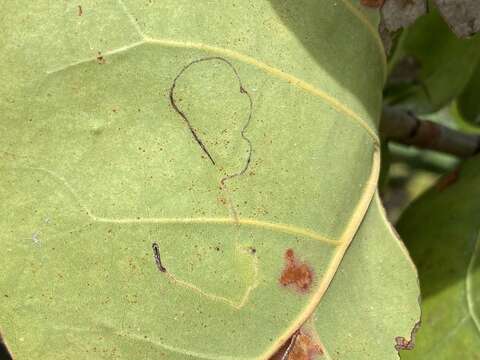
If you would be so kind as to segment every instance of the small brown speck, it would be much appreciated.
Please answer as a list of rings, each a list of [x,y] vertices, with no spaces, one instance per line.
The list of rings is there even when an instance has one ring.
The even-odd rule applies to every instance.
[[[82,16],[83,14],[83,10],[81,5],[78,5],[78,16]]]
[[[96,61],[97,59],[97,63],[101,65],[106,64],[106,60],[103,55],[102,55],[100,51],[97,54]]]

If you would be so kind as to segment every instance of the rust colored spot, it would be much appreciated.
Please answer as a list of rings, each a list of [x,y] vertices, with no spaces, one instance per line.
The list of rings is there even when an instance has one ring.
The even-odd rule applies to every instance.
[[[450,173],[442,177],[438,182],[436,186],[436,189],[441,192],[451,185],[455,183],[458,179],[460,171],[458,168],[456,169]]]
[[[295,259],[295,255],[293,249],[288,249],[285,253],[285,258],[286,264],[280,278],[280,283],[284,286],[293,286],[297,290],[302,292],[306,292],[309,288],[312,282],[313,278],[313,274],[311,269],[306,263],[302,263]]]
[[[101,53],[100,51],[99,51],[96,58],[97,62],[97,63],[101,65],[106,64],[106,60],[105,59]]]
[[[312,360],[316,359],[324,354],[323,350],[320,344],[315,341],[309,334],[302,329],[300,329],[290,338],[288,340],[269,360]]]
[[[368,7],[377,8],[382,7],[384,3],[384,0],[361,0],[361,4]]]
[[[410,340],[408,340],[403,337],[396,337],[395,339],[396,345],[395,343],[395,348],[397,351],[404,350],[410,350],[414,349],[415,345],[415,340],[416,334],[418,330],[420,327],[420,322],[417,322],[413,328],[411,332]]]
[[[323,355],[323,351],[321,347],[316,343],[315,343],[311,337],[301,332],[297,336],[294,341],[293,347],[288,355],[288,360],[312,360],[319,356]]]
[[[81,5],[78,5],[78,16],[82,16],[83,14],[83,10]]]

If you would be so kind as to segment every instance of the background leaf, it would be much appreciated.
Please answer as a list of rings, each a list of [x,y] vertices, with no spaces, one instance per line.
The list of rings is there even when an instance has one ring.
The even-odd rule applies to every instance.
[[[478,100],[478,95],[480,91],[480,62],[466,87],[462,93],[459,97],[457,101],[457,108],[459,113],[462,117],[462,119],[474,126],[480,127],[480,103]]]
[[[407,108],[418,114],[431,113],[441,109],[461,93],[471,77],[480,57],[480,36],[476,35],[469,39],[459,39],[451,31],[436,9],[428,14],[418,19],[410,28],[406,29],[402,35],[393,58],[389,65],[391,69],[390,76],[385,92],[386,100],[391,104],[396,104]]]
[[[480,176],[479,165],[479,158],[475,157],[464,162],[459,169],[439,180],[437,184],[410,206],[401,217],[397,228],[405,241],[418,268],[422,293],[422,326],[418,334],[415,351],[403,354],[402,359],[450,359],[455,358],[476,359],[478,355],[479,333],[478,309],[480,298],[478,291],[479,277],[478,265],[479,217],[478,185]]]

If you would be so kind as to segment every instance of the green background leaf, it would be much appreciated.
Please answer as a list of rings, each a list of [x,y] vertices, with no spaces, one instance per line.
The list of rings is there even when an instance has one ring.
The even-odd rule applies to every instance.
[[[466,122],[479,128],[480,128],[480,103],[479,99],[480,87],[480,61],[472,76],[464,90],[457,100],[457,108],[459,113]]]
[[[409,28],[404,31],[389,66],[391,70],[391,76],[386,88],[386,95],[388,103],[404,106],[418,114],[431,113],[439,110],[461,94],[471,77],[480,57],[480,38],[478,34],[469,39],[460,39],[454,35],[437,10],[432,10],[429,14],[420,18]]]
[[[480,208],[478,186],[480,180],[479,157],[475,157],[464,162],[458,170],[446,176],[410,206],[404,213],[398,223],[398,230],[405,241],[418,268],[422,293],[422,327],[418,333],[415,351],[403,354],[402,358],[409,359],[477,359],[480,342],[479,331],[478,309],[480,302],[478,261],[480,224],[478,215]]]

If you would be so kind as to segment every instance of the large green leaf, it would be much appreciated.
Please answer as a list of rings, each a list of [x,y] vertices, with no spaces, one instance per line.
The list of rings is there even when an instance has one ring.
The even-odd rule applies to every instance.
[[[376,186],[379,168],[377,130],[385,65],[383,51],[376,31],[377,13],[364,11],[357,2],[301,1],[292,4],[281,1],[239,1],[199,3],[188,1],[90,1],[80,4],[19,1],[3,6],[1,73],[5,86],[1,88],[0,197],[2,202],[0,246],[4,254],[0,279],[0,328],[16,359],[146,358],[267,358],[311,315],[324,294],[369,205]],[[162,257],[154,260],[152,248]]]
[[[431,189],[416,201],[405,211],[398,224],[398,230],[406,242],[414,260],[418,267],[422,292],[422,326],[418,334],[416,348],[413,352],[404,354],[404,359],[473,359],[478,359],[480,344],[480,323],[479,319],[480,293],[480,276],[478,254],[480,250],[480,194],[479,190],[480,176],[480,157],[465,161],[460,168],[442,179]]]
[[[392,104],[401,105],[410,109],[417,113],[432,113],[441,109],[460,94],[468,82],[480,57],[480,35],[476,35],[469,39],[463,39],[457,38],[439,14],[437,10],[433,10],[427,15],[420,18],[409,28],[402,35],[390,65],[391,69],[391,75],[387,84],[385,93],[388,101]]]

